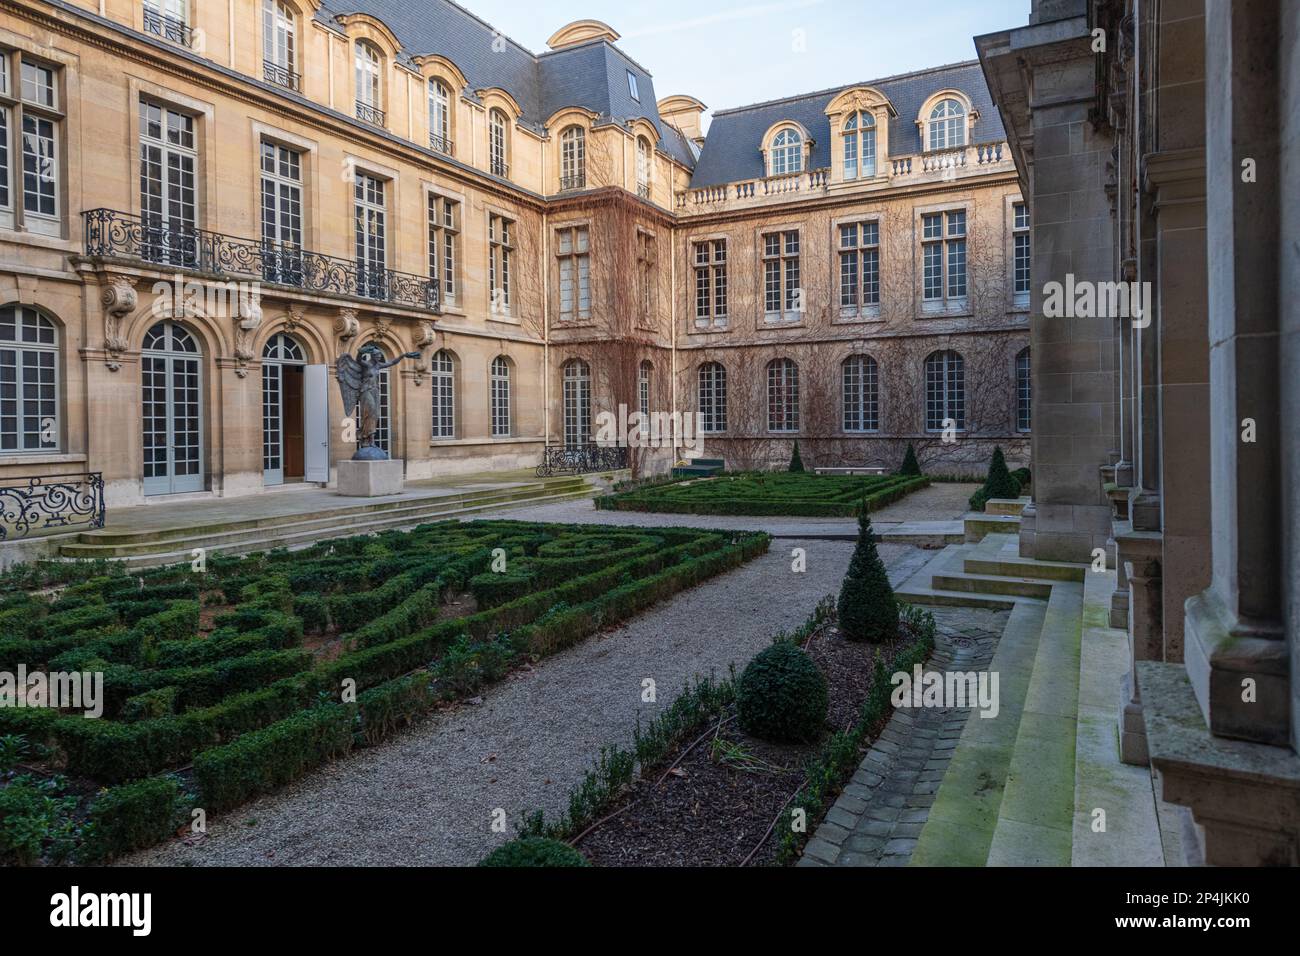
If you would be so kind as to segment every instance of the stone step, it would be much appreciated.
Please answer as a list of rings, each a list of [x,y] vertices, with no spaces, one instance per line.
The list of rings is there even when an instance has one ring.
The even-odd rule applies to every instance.
[[[1016,578],[1005,576],[964,573],[935,575],[932,580],[932,587],[941,590],[1047,599],[1051,596],[1052,583],[1025,578]],[[969,564],[972,559],[966,558],[963,563]]]
[[[1019,578],[1030,578],[1044,580],[1083,581],[1087,570],[1086,566],[1057,562],[1042,562],[1003,556],[995,557],[971,556],[964,559],[964,570],[970,574],[983,575],[995,575]]]
[[[964,518],[964,527],[967,542],[973,543],[981,541],[986,536],[990,534],[996,534],[1019,533],[1020,517],[1016,515],[997,515],[985,514],[968,516]]]
[[[1024,497],[1014,499],[989,499],[985,505],[985,515],[1009,515],[1018,517],[1022,514],[1024,509],[1030,502],[1030,498]]]
[[[896,590],[895,594],[898,599],[910,604],[926,606],[959,606],[1003,610],[1009,610],[1016,606],[1018,600],[1014,597],[1001,597],[964,591],[937,589],[932,587],[923,589],[908,589]]]

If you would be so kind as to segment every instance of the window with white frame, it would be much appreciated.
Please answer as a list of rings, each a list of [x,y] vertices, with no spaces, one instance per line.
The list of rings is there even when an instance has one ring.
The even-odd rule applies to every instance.
[[[1032,409],[1031,354],[1029,348],[1025,348],[1016,356],[1017,431],[1026,432],[1031,431]]]
[[[706,328],[711,325],[724,327],[727,322],[728,304],[727,241],[722,238],[694,243],[695,296],[695,317],[697,327]]]
[[[451,353],[445,350],[440,350],[432,357],[430,366],[432,401],[432,429],[431,438],[436,439],[450,439],[455,437],[455,360]]]
[[[708,362],[701,365],[698,372],[698,428],[703,433],[718,433],[727,431],[727,379],[725,367],[718,362]]]
[[[513,247],[512,241],[513,221],[502,216],[490,213],[488,218],[489,236],[489,307],[492,315],[509,317],[511,313],[511,274]]]
[[[633,100],[640,102],[638,83],[636,75],[628,69],[627,74],[629,93]]]
[[[847,432],[873,432],[879,429],[879,405],[878,366],[875,359],[866,355],[854,355],[846,358],[842,364],[842,380],[843,430]]]
[[[643,434],[648,434],[650,430],[651,400],[651,384],[653,376],[653,364],[648,360],[643,360],[640,364],[638,370],[638,408],[641,418],[639,431]]]
[[[300,89],[300,73],[296,72],[298,59],[296,45],[296,21],[294,9],[284,0],[263,0],[264,80],[296,91]]]
[[[508,140],[508,118],[502,110],[494,108],[489,113],[488,135],[489,157],[489,169],[492,175],[502,178],[508,178],[509,173]]]
[[[803,139],[801,134],[793,128],[781,129],[774,137],[769,150],[769,175],[776,176],[801,172],[803,167]]]
[[[0,226],[12,228],[20,226],[30,232],[57,236],[61,231],[59,140],[63,121],[58,86],[58,73],[55,68],[12,52],[0,51]]]
[[[845,119],[842,131],[844,179],[869,178],[876,176],[876,133],[874,116],[869,112],[862,111],[849,114]]]
[[[799,430],[799,382],[798,367],[793,360],[782,358],[771,361],[767,366],[768,388],[768,432],[794,432]]]
[[[967,230],[965,209],[922,214],[923,306],[927,311],[961,311],[967,307]]]
[[[558,272],[559,318],[563,321],[588,320],[591,316],[590,253],[588,228],[584,225],[560,227],[556,233],[556,253]]]
[[[263,140],[261,144],[261,202],[264,277],[269,281],[301,284],[303,269],[301,258],[303,235],[302,211],[303,159],[300,152],[283,145]]]
[[[840,310],[843,317],[878,316],[880,311],[880,262],[879,223],[875,220],[839,224]]]
[[[643,199],[650,199],[650,192],[652,161],[652,149],[649,140],[643,136],[637,138],[636,175],[638,196]]]
[[[140,171],[141,213],[144,230],[143,253],[148,260],[193,268],[198,266],[196,186],[197,144],[194,118],[178,110],[143,100],[140,104]]]
[[[570,359],[562,366],[562,393],[564,442],[565,446],[586,445],[591,441],[591,383],[590,368],[587,363],[579,359]]]
[[[143,11],[143,22],[144,30],[171,42],[191,47],[193,41],[193,33],[189,25],[189,0],[144,0]]]
[[[512,433],[511,408],[511,372],[509,360],[503,356],[497,356],[492,362],[490,372],[491,429],[493,437],[509,437]]]
[[[960,354],[951,350],[934,352],[925,359],[926,400],[926,431],[944,431],[950,421],[957,431],[965,430],[965,404],[964,361]]]
[[[386,202],[384,181],[366,173],[356,172],[354,186],[355,243],[358,291],[363,295],[375,298],[383,298],[386,281]]]
[[[927,120],[927,148],[931,151],[966,146],[967,115],[964,106],[956,98],[946,97],[934,105]]]
[[[460,236],[460,202],[434,193],[428,193],[428,248],[429,276],[438,284],[442,306],[455,305],[458,289],[457,265]]]
[[[765,320],[771,322],[781,321],[792,322],[800,320],[803,309],[802,294],[800,286],[800,237],[798,229],[764,234],[763,239],[764,301]]]
[[[1014,279],[1013,283],[1014,305],[1019,308],[1028,308],[1030,293],[1031,246],[1030,241],[1030,223],[1027,205],[1023,202],[1013,203],[1013,265]]]
[[[382,106],[381,67],[382,61],[378,51],[369,42],[357,41],[354,50],[354,60],[356,95],[356,115],[358,119],[377,125],[384,125],[384,115]]]
[[[10,453],[58,452],[61,440],[59,404],[59,333],[54,323],[30,307],[11,305],[0,308],[0,456]]]
[[[586,188],[585,144],[585,132],[580,126],[569,126],[561,134],[561,190],[570,190]]]
[[[440,79],[433,78],[428,81],[428,100],[430,148],[449,156],[452,152],[450,108],[450,93],[447,87]]]

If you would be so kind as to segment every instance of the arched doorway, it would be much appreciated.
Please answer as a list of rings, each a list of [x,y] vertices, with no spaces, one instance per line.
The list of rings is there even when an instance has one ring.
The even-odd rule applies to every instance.
[[[297,341],[284,333],[277,333],[265,344],[262,356],[263,408],[263,464],[265,485],[275,485],[302,480],[305,473],[304,432],[305,423],[304,404],[304,372],[306,365],[306,352]]]
[[[145,335],[142,346],[141,364],[144,494],[155,495],[199,491],[204,488],[204,464],[202,398],[202,356],[198,338],[178,323],[167,320],[153,325]]]

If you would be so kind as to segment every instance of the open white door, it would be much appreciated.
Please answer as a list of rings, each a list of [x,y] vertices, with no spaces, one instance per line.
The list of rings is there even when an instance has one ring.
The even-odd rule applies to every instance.
[[[328,365],[306,365],[304,372],[303,390],[304,426],[304,481],[326,483],[329,479],[329,436]]]

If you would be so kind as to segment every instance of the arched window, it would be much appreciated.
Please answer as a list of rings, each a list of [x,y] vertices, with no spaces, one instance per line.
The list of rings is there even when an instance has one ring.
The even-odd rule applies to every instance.
[[[301,73],[297,71],[298,57],[296,38],[296,20],[294,8],[282,0],[263,0],[264,52],[264,80],[295,90],[300,90]]]
[[[508,142],[507,138],[508,118],[502,110],[494,108],[489,112],[489,165],[491,174],[503,178],[507,178],[509,174]]]
[[[435,439],[449,439],[455,437],[455,364],[453,355],[445,349],[435,353],[431,360],[432,424],[431,437]]]
[[[768,383],[768,430],[775,432],[793,432],[799,430],[799,389],[798,366],[789,358],[775,359],[767,365]]]
[[[156,324],[147,331],[142,344],[141,367],[144,491],[146,495],[200,491],[203,487],[202,369],[199,343],[195,336],[180,324],[167,320]]]
[[[715,362],[709,362],[700,366],[698,374],[698,427],[700,432],[705,433],[725,432],[727,428],[727,383],[725,367]]]
[[[947,426],[947,422],[951,421],[956,430],[965,430],[964,362],[960,354],[950,350],[932,353],[925,361],[926,399],[926,430],[931,431],[943,431]]]
[[[492,437],[509,437],[512,433],[511,410],[511,372],[509,360],[504,356],[498,356],[493,360],[490,370],[490,394],[492,429]]]
[[[644,199],[650,199],[651,172],[652,168],[652,150],[649,140],[644,137],[637,137],[636,171],[637,187],[638,195]]]
[[[564,443],[566,447],[589,444],[591,439],[591,381],[589,364],[579,359],[569,359],[562,367],[562,388]]]
[[[949,97],[941,100],[932,108],[928,118],[928,150],[936,150],[964,146],[966,142],[966,110],[957,99]]]
[[[269,339],[262,351],[263,456],[264,484],[281,484],[288,478],[300,478],[304,475],[303,392],[302,368],[306,363],[306,353],[298,341],[283,333],[278,333]]]
[[[449,90],[441,80],[434,78],[428,81],[428,96],[430,148],[447,155],[452,155],[450,100]]]
[[[359,41],[355,44],[355,54],[356,114],[358,119],[377,125],[384,125],[384,115],[382,107],[381,71],[381,59],[377,50],[367,42]]]
[[[870,112],[851,113],[846,119],[843,128],[843,141],[844,179],[868,178],[876,176],[876,132],[874,118]]]
[[[868,432],[877,431],[879,427],[879,405],[878,364],[872,357],[864,355],[854,355],[846,358],[842,364],[843,429],[847,432]]]
[[[773,140],[769,151],[770,163],[770,175],[774,176],[801,172],[803,165],[803,140],[799,132],[792,128],[786,128],[777,133]]]
[[[1032,393],[1030,348],[1025,348],[1016,356],[1017,431],[1029,432],[1031,428],[1031,411]]]
[[[569,126],[561,133],[561,190],[569,190],[585,188],[586,184],[585,169],[585,131],[579,126]]]
[[[651,383],[653,375],[653,364],[648,360],[644,360],[639,364],[638,375],[638,399],[641,422],[640,430],[644,433],[648,433],[650,429],[651,401]]]
[[[60,342],[58,330],[52,322],[32,308],[13,305],[0,308],[0,454],[31,452],[56,452],[60,449],[61,427],[59,388],[59,356]]]

